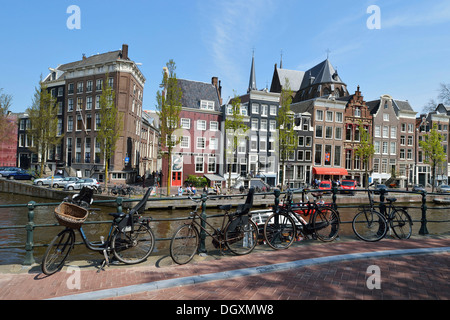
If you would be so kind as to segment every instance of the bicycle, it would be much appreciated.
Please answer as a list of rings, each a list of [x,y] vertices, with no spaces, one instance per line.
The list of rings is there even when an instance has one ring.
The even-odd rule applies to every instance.
[[[90,213],[99,209],[91,208],[93,188],[84,187],[78,195],[74,195],[70,201],[67,197],[55,211],[55,215],[59,223],[67,228],[62,231],[52,240],[45,253],[42,260],[41,267],[44,274],[51,275],[62,269],[65,261],[74,247],[75,239],[75,230],[78,230],[85,246],[92,251],[96,251],[104,255],[104,259],[102,264],[98,271],[103,270],[109,263],[111,254],[119,261],[126,264],[136,264],[144,261],[153,251],[155,242],[155,238],[152,230],[149,225],[150,219],[139,215],[143,210],[151,192],[151,188],[149,188],[143,198],[127,213],[121,212],[109,213],[114,219],[111,224],[110,230],[105,240],[102,235],[100,242],[90,242],[82,228],[82,224]],[[66,211],[62,213],[57,210],[62,207]]]
[[[178,264],[185,264],[192,260],[198,250],[200,237],[199,228],[211,237],[213,245],[223,253],[224,246],[231,252],[237,255],[243,255],[248,254],[255,248],[258,238],[258,227],[251,219],[250,210],[253,204],[254,189],[250,188],[245,203],[238,205],[236,211],[230,213],[232,205],[223,205],[218,208],[225,211],[223,218],[221,227],[216,229],[205,219],[197,212],[200,202],[205,201],[210,197],[203,195],[202,200],[196,200],[191,197],[188,198],[196,203],[195,209],[190,214],[191,221],[180,226],[174,234],[171,240],[170,247],[170,254],[174,262]],[[211,232],[207,230],[207,226],[215,231]]]
[[[294,241],[300,236],[308,238],[318,239],[325,242],[333,241],[338,235],[340,224],[339,212],[322,201],[317,202],[310,202],[308,198],[306,203],[304,202],[293,205],[293,196],[294,190],[290,189],[285,193],[284,205],[275,207],[273,212],[266,221],[264,227],[264,238],[266,243],[274,249],[286,249],[290,247]],[[304,188],[298,190],[305,192]],[[309,216],[309,221],[304,219]],[[313,196],[318,197],[318,195],[313,194]]]
[[[398,200],[395,198],[385,198],[388,202],[387,211],[383,202],[374,202],[372,192],[375,192],[367,187],[367,191],[369,200],[369,206],[361,206],[358,213],[355,216],[352,222],[352,227],[356,236],[362,240],[370,242],[375,242],[384,238],[389,230],[393,230],[397,238],[402,239],[409,239],[412,233],[412,219],[406,210],[402,208],[398,208],[393,204]],[[374,203],[382,204],[381,209],[382,213],[375,210]]]

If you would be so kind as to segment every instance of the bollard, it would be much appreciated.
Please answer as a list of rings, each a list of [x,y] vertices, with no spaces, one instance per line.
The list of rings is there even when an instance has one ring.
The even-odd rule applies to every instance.
[[[385,202],[385,192],[387,192],[383,189],[380,189],[380,205],[379,203],[380,213],[383,215],[387,214],[386,213],[386,206],[384,202]]]
[[[201,225],[202,227],[200,232],[200,236],[199,253],[205,253],[207,252],[205,244],[206,234],[205,227],[206,229],[206,224],[205,222],[207,218],[206,211],[206,203],[207,195],[203,193],[201,196],[202,206],[201,220]]]
[[[333,181],[332,184],[332,208],[336,210],[337,209],[337,205],[336,202],[338,190],[337,185],[335,181]]]
[[[274,192],[275,199],[274,202],[273,212],[277,212],[276,211],[279,205],[280,190],[279,189],[275,189]]]
[[[25,258],[23,264],[29,266],[34,265],[35,261],[33,254],[33,245],[34,247],[33,238],[34,237],[33,233],[35,225],[34,222],[34,209],[36,204],[34,201],[30,201],[27,206],[28,208],[28,222],[26,226],[27,234],[27,239],[25,247],[26,251]]]
[[[427,229],[427,223],[426,214],[427,210],[426,201],[427,192],[425,191],[423,191],[421,192],[422,196],[422,203],[421,210],[422,208],[421,227],[418,234],[423,235],[425,235],[429,233]]]

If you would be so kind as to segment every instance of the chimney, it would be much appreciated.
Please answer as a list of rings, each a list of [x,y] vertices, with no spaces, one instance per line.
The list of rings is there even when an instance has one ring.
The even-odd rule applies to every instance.
[[[222,90],[221,83],[222,82],[218,80],[218,77],[212,77],[211,84],[215,87],[217,91],[220,104],[222,104],[221,92]]]
[[[87,59],[86,56],[87,55],[83,53],[82,55],[82,59],[83,61]]]
[[[127,60],[128,60],[128,46],[127,44],[123,44],[122,47],[122,59]]]

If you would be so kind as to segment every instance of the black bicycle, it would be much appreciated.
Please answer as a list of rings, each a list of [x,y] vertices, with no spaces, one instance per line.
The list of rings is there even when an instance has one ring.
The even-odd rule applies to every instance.
[[[388,203],[387,207],[383,202],[379,212],[375,208],[375,204],[382,204],[379,202],[374,202],[372,194],[374,190],[367,189],[369,204],[368,206],[360,206],[352,222],[352,227],[354,232],[357,237],[365,241],[372,242],[378,241],[384,238],[389,230],[392,230],[398,239],[409,239],[412,233],[412,220],[406,209],[395,207],[394,203],[398,200],[395,198],[385,198]]]
[[[143,198],[127,213],[121,212],[109,213],[114,219],[112,222],[110,230],[106,238],[102,237],[100,242],[93,242],[89,241],[82,227],[82,223],[86,220],[88,214],[99,209],[90,208],[92,201],[93,190],[85,186],[79,193],[70,199],[66,199],[55,211],[55,215],[59,223],[66,228],[57,235],[52,241],[45,252],[41,265],[43,273],[47,275],[52,275],[62,268],[75,243],[75,230],[78,230],[83,242],[88,249],[102,253],[104,255],[104,259],[99,271],[103,269],[105,265],[109,265],[110,257],[113,255],[117,260],[126,264],[134,264],[142,262],[151,254],[154,248],[155,240],[153,232],[149,225],[150,219],[140,216],[140,212],[144,210],[152,188],[149,188]]]
[[[273,213],[266,221],[264,227],[264,238],[266,243],[274,249],[287,249],[300,236],[307,238],[311,237],[326,242],[333,241],[338,235],[340,224],[339,212],[322,201],[314,202],[307,201],[295,204],[293,202],[293,196],[294,190],[290,189],[286,191],[283,206],[276,206]],[[298,191],[304,192],[303,188]],[[320,195],[313,195],[318,197]]]
[[[251,219],[250,210],[253,204],[254,188],[249,189],[245,204],[239,205],[235,212],[230,212],[232,206],[227,204],[218,208],[225,211],[223,218],[221,227],[216,229],[205,219],[197,212],[199,205],[202,200],[196,200],[190,197],[191,200],[197,203],[194,210],[190,214],[191,221],[179,227],[173,236],[170,245],[170,254],[174,262],[178,264],[185,264],[192,260],[198,250],[200,237],[199,228],[213,238],[212,242],[215,247],[220,249],[221,251],[226,248],[231,252],[237,255],[249,254],[255,248],[258,238],[258,227]],[[207,226],[215,231],[212,232],[208,231]],[[210,197],[204,196],[207,200]]]

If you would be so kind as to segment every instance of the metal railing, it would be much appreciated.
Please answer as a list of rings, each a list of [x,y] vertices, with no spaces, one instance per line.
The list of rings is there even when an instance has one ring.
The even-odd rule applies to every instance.
[[[28,222],[26,225],[17,225],[0,227],[0,232],[5,229],[26,229],[26,241],[24,246],[0,246],[0,250],[14,248],[25,249],[25,257],[22,265],[30,266],[36,263],[34,256],[34,248],[48,246],[48,244],[34,244],[34,232],[35,228],[55,227],[60,225],[56,223],[52,224],[35,224],[34,220],[36,207],[41,206],[57,206],[61,203],[37,203],[33,200],[26,204],[20,204],[0,205],[0,208],[27,208]],[[410,194],[421,196],[420,207],[407,206],[407,208],[415,208],[421,210],[421,218],[419,221],[421,225],[419,232],[420,235],[428,235],[427,222],[450,222],[450,220],[429,221],[427,217],[427,211],[433,209],[448,210],[450,207],[428,208],[427,203],[427,195],[443,195],[435,193],[405,191],[393,189],[384,190],[379,190],[380,196],[379,206],[385,205],[386,193],[390,192]],[[122,212],[124,202],[134,202],[141,199],[126,199],[119,197],[112,200],[97,200],[92,203],[96,204],[115,203],[117,212]],[[206,215],[206,207],[207,197],[204,193],[195,198],[202,200],[201,207],[201,215],[203,219],[215,218],[223,216],[222,214]],[[336,208],[358,208],[360,205],[337,205],[338,188],[334,186],[331,191],[331,205]],[[274,196],[274,206],[279,204],[281,195],[286,193],[275,188],[274,192],[264,193],[255,193],[255,196]],[[323,190],[301,189],[296,189],[293,193],[302,195],[302,199],[305,200],[305,196],[309,193],[319,193]],[[151,218],[152,222],[172,221],[187,220],[191,217],[181,217],[179,218],[165,218],[159,219]],[[201,242],[199,248],[199,252],[206,252],[205,241],[207,235],[203,230],[200,236]],[[229,195],[207,196],[211,199],[227,197],[228,198],[238,197],[242,200],[243,194]],[[147,201],[173,201],[174,197],[167,197],[165,198],[151,198]],[[112,221],[94,221],[92,222],[85,222],[85,224],[110,224]],[[170,240],[170,238],[157,238],[156,241],[161,241]],[[355,192],[367,192],[367,189],[356,189]],[[176,197],[176,201],[190,198],[181,196],[183,197]],[[341,221],[341,223],[351,223],[351,221]]]

